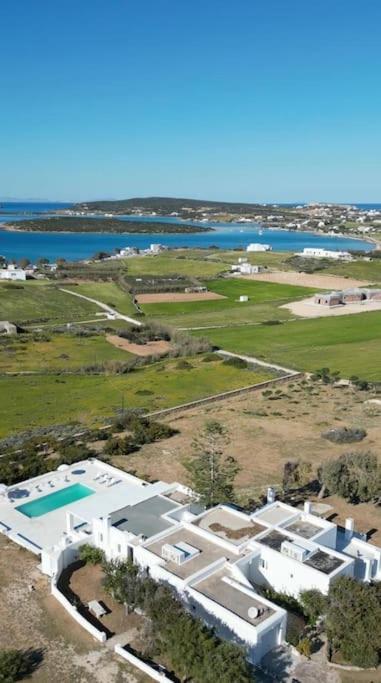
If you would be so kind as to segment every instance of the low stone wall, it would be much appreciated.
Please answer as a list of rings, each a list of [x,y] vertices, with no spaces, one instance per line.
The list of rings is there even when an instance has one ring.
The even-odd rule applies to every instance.
[[[97,640],[103,643],[107,641],[107,636],[105,632],[99,630],[87,621],[67,599],[59,590],[57,586],[57,581],[56,577],[52,579],[51,588],[51,593],[60,603],[75,621],[91,635]]]
[[[145,414],[145,417],[156,417],[163,416],[195,408],[199,406],[215,402],[257,391],[261,391],[267,388],[299,379],[303,377],[303,373],[292,373],[294,374],[287,375],[237,389],[228,391],[218,394],[213,395],[187,403],[168,408],[155,411]]]
[[[114,649],[115,653],[120,656],[128,662],[133,666],[137,668],[150,677],[156,681],[173,683],[173,679],[168,678],[164,672],[158,671],[123,647],[121,645],[117,644]]]

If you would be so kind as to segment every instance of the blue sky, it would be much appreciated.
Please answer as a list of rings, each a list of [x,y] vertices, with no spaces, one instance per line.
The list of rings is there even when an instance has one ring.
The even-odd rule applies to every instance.
[[[157,0],[2,0],[0,7],[0,195],[68,200],[158,195],[253,201],[381,201],[381,99],[380,0]]]

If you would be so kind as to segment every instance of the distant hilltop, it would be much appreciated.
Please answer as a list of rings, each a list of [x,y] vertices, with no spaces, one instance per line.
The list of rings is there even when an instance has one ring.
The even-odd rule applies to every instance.
[[[161,197],[141,197],[121,200],[103,200],[78,203],[73,205],[72,209],[76,211],[91,211],[110,212],[116,214],[128,213],[139,210],[156,212],[162,215],[168,215],[174,212],[182,214],[188,210],[192,212],[206,210],[223,211],[237,213],[244,213],[253,211],[255,209],[264,209],[263,205],[252,203],[246,203],[206,200],[183,198]]]

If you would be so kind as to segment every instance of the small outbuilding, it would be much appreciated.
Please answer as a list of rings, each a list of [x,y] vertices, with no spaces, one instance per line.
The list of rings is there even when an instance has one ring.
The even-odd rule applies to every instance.
[[[17,333],[17,326],[14,324],[8,321],[0,321],[0,335],[16,335]]]

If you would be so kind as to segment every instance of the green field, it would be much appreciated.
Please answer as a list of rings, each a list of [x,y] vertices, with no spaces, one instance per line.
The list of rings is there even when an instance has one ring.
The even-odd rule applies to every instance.
[[[212,362],[203,362],[201,357],[188,359],[193,369],[181,370],[177,368],[177,360],[161,362],[125,375],[94,376],[82,375],[48,375],[0,377],[0,436],[34,427],[77,420],[87,424],[107,418],[123,405],[127,407],[140,407],[153,410],[167,407],[269,379],[271,375],[265,371],[253,371],[246,369],[239,369],[225,365],[219,360]]]
[[[62,285],[67,289],[79,294],[98,300],[114,308],[119,312],[126,315],[132,316],[138,314],[132,302],[130,294],[125,293],[115,282],[87,282],[76,285]],[[102,309],[97,308],[98,312]]]
[[[296,369],[312,371],[322,367],[328,367],[332,370],[340,370],[343,377],[358,376],[365,379],[381,381],[381,312],[369,312],[369,313],[305,320],[291,321],[275,326],[247,326],[219,329],[202,330],[202,335],[208,337],[213,343],[221,348],[275,362]]]
[[[63,322],[94,318],[99,308],[91,303],[60,291],[57,287],[45,281],[27,281],[11,285],[0,283],[0,319],[7,320],[20,324],[26,323],[53,322]]]
[[[170,254],[155,256],[129,258],[123,262],[127,267],[127,271],[128,275],[137,276],[145,275],[170,276],[174,274],[202,278],[214,277],[224,270],[230,270],[229,264],[220,261],[208,260],[204,254],[198,258],[191,258],[192,254],[194,257],[197,253],[187,254],[183,253],[179,253],[175,251]]]
[[[224,299],[206,301],[146,304],[142,306],[144,313],[151,317],[159,317],[169,323],[179,327],[190,327],[220,325],[259,322],[270,319],[287,319],[291,317],[289,310],[278,308],[283,304],[301,298],[312,295],[315,290],[303,287],[235,278],[211,280],[207,282],[208,289],[225,297]],[[245,294],[249,296],[249,302],[239,302],[239,296]]]
[[[133,357],[128,352],[118,349],[107,341],[105,335],[96,335],[89,337],[80,337],[69,334],[55,334],[50,336],[50,341],[33,340],[24,335],[2,339],[0,347],[0,373],[8,372],[47,371],[73,370],[88,365],[114,360],[126,361]]]

